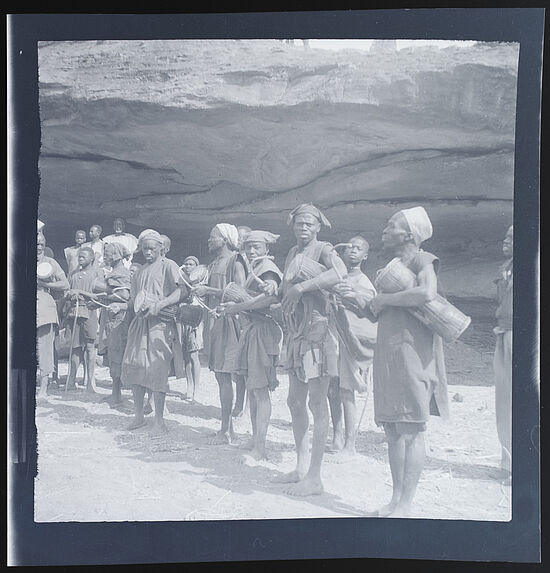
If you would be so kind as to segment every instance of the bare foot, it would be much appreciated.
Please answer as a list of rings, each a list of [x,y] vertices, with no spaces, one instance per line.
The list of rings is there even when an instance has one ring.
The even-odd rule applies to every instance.
[[[334,456],[326,458],[327,462],[340,464],[349,462],[353,460],[356,456],[355,450],[345,449],[337,453]]]
[[[387,517],[398,518],[405,518],[410,517],[411,513],[411,504],[402,504],[398,503],[395,507],[393,511]]]
[[[344,438],[343,432],[337,432],[334,436],[331,444],[331,448],[336,451],[340,451],[343,449],[345,441],[345,436]]]
[[[243,408],[239,408],[235,407],[232,412],[232,416],[233,418],[237,418],[241,416],[243,413]]]
[[[78,389],[75,383],[70,384],[66,385],[66,391],[72,392],[70,391],[76,391]]]
[[[119,406],[123,404],[123,400],[122,396],[120,396],[112,395],[102,399],[102,402],[106,402],[111,408],[114,408]]]
[[[390,516],[395,509],[397,503],[394,503],[390,502],[389,504],[385,505],[379,509],[375,511],[370,514],[372,517],[386,517]]]
[[[97,394],[97,392],[95,386],[89,385],[87,385],[85,389],[85,392],[89,394]]]
[[[144,415],[147,415],[153,412],[153,408],[152,408],[151,404],[147,403],[144,407]]]
[[[268,460],[268,457],[265,451],[266,450],[259,450],[255,448],[253,448],[249,455],[254,459],[258,461],[263,460]]]
[[[150,433],[153,435],[161,435],[166,434],[168,430],[166,425],[164,421],[160,422],[154,422]]]
[[[306,477],[299,482],[290,485],[285,489],[285,493],[292,496],[298,496],[303,497],[313,495],[318,495],[323,493],[324,489],[322,483],[319,479],[314,479]]]
[[[142,418],[140,419],[136,419],[131,423],[128,425],[126,429],[130,431],[133,430],[143,427],[147,425],[147,422]]]
[[[241,446],[242,449],[251,450],[253,450],[255,446],[255,441],[253,437],[246,442],[246,443]]]
[[[229,433],[225,432],[221,432],[221,431],[216,433],[214,437],[210,440],[208,442],[209,445],[214,445],[231,444],[231,439]]]
[[[292,472],[284,474],[280,476],[275,477],[272,481],[274,483],[284,483],[282,484],[296,483],[302,480],[304,474],[302,474],[297,470],[293,470]]]
[[[47,402],[48,400],[48,396],[46,392],[40,392],[37,396],[36,401],[39,402]]]

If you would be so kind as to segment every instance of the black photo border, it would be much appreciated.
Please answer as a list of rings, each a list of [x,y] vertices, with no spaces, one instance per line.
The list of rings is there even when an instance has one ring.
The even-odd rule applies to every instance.
[[[544,8],[524,8],[449,8],[236,13],[96,14],[13,14],[8,17],[8,107],[11,118],[8,199],[11,216],[9,243],[10,254],[9,343],[9,386],[8,518],[9,526],[8,553],[11,565],[89,565],[361,558],[515,562],[530,563],[540,560],[540,515],[539,402],[536,390],[539,332],[538,283],[541,97]],[[520,43],[517,102],[514,201],[515,249],[513,411],[513,462],[512,521],[508,522],[453,520],[348,518],[174,522],[34,523],[34,478],[36,474],[36,428],[34,423],[35,349],[35,227],[38,210],[40,131],[38,100],[37,42],[52,40],[147,39],[304,38],[458,39]]]

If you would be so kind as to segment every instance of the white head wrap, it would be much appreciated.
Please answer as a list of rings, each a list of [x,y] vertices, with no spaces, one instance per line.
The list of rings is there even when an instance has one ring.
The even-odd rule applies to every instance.
[[[239,243],[239,236],[237,228],[233,225],[224,223],[220,223],[215,226],[218,230],[226,242],[229,248],[233,250],[237,250]]]
[[[431,222],[427,213],[422,206],[417,206],[415,207],[401,210],[400,213],[402,213],[408,224],[411,234],[412,234],[416,244],[419,245],[432,236],[433,232],[433,228]]]
[[[37,220],[37,232],[41,232],[43,228],[45,225],[46,224],[39,220]]]

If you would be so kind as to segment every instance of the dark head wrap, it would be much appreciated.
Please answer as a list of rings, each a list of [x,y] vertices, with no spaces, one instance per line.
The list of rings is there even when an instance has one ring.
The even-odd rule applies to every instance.
[[[291,225],[294,219],[297,215],[304,214],[308,214],[312,215],[323,225],[328,228],[331,228],[331,224],[321,211],[317,207],[311,203],[305,203],[298,206],[290,212],[287,220],[287,224]]]

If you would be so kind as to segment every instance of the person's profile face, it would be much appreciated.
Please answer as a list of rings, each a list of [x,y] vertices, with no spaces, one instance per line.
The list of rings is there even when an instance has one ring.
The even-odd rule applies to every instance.
[[[122,233],[124,230],[125,226],[123,220],[119,218],[116,218],[113,223],[113,228],[116,234],[117,233]]]
[[[153,262],[160,256],[162,247],[157,241],[148,239],[143,241],[142,248],[142,252],[144,257],[147,262]]]
[[[368,249],[365,242],[358,238],[352,238],[349,242],[349,246],[345,248],[342,257],[345,263],[347,264],[355,265],[359,264],[368,257]]]
[[[95,226],[92,226],[89,231],[89,235],[92,240],[99,238],[100,234],[99,228]]]
[[[114,262],[114,248],[109,244],[107,244],[104,249],[104,262],[106,266],[112,267]]]
[[[387,224],[382,233],[382,241],[384,248],[389,249],[395,248],[404,244],[409,233],[405,218],[401,213],[397,213],[389,219]]]
[[[317,235],[320,230],[321,225],[317,218],[310,214],[300,214],[294,217],[293,226],[293,230],[296,238],[301,241],[306,243],[316,238]]]
[[[86,240],[86,233],[83,231],[77,231],[75,235],[75,241],[76,245],[82,245]]]
[[[197,267],[197,262],[192,259],[187,259],[183,264],[183,269],[188,276],[192,270]]]
[[[45,241],[43,237],[39,236],[38,235],[37,242],[37,255],[39,256],[43,255],[45,247]]]
[[[268,251],[266,243],[262,241],[249,241],[244,244],[244,249],[246,256],[249,261],[253,261],[258,257],[267,255]]]
[[[209,251],[216,251],[220,249],[225,243],[225,241],[222,236],[218,229],[214,227],[211,232],[208,241],[208,247]]]
[[[135,274],[138,271],[139,267],[135,265],[131,265],[129,270],[130,276],[131,279]]]
[[[513,227],[510,227],[508,230],[504,239],[502,247],[503,253],[506,258],[512,258],[513,254]]]

